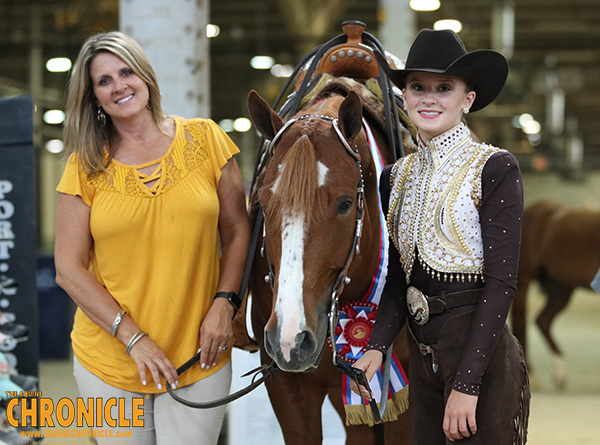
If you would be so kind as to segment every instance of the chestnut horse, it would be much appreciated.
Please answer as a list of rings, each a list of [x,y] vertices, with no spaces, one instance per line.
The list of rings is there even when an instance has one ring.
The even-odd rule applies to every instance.
[[[579,208],[575,208],[552,201],[541,201],[527,208],[524,213],[517,292],[512,307],[513,330],[526,352],[526,297],[531,280],[537,280],[547,297],[545,306],[536,318],[536,323],[556,358],[555,381],[561,389],[566,383],[566,376],[562,352],[551,335],[551,325],[555,317],[566,307],[575,288],[581,287],[590,289],[590,284],[600,267],[600,212]]]
[[[322,444],[321,407],[327,395],[343,420],[342,386],[343,374],[332,365],[332,353],[328,345],[328,318],[334,282],[351,257],[340,305],[361,299],[370,287],[380,259],[381,236],[377,170],[370,151],[363,119],[368,123],[380,148],[384,163],[391,163],[391,157],[381,119],[364,105],[369,101],[381,108],[381,104],[361,83],[340,79],[330,82],[287,124],[255,91],[249,95],[249,110],[255,126],[265,139],[274,142],[270,159],[258,176],[251,198],[251,213],[255,215],[259,205],[264,212],[263,253],[257,251],[250,283],[252,296],[252,325],[259,344],[262,363],[275,362],[281,370],[272,381],[266,383],[268,394],[281,428],[286,444]],[[345,426],[347,444],[368,444],[381,443],[408,444],[408,413],[404,412],[396,421],[385,423],[384,431],[364,425]],[[360,253],[351,256],[356,230],[357,188],[362,178],[355,158],[349,151],[349,147],[357,147],[364,184],[364,214]],[[394,350],[406,370],[408,357],[404,330],[394,342]],[[355,90],[348,92],[348,84]]]

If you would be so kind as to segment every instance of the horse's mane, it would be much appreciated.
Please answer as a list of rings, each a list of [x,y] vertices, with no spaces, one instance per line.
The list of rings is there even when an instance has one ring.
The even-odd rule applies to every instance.
[[[278,179],[278,185],[272,194],[265,209],[266,222],[281,228],[281,221],[284,216],[283,212],[290,212],[289,216],[294,217],[302,213],[307,221],[311,220],[314,208],[318,208],[318,177],[316,152],[308,136],[302,134],[287,151],[280,165],[282,170]]]

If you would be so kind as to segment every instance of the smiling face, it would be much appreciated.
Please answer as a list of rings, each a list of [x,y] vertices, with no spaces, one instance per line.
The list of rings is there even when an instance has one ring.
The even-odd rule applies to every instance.
[[[417,126],[421,138],[426,142],[457,125],[461,120],[464,108],[470,108],[475,98],[475,91],[467,91],[467,85],[461,78],[449,75],[425,72],[410,72],[406,78],[406,86],[403,91],[410,120]]]
[[[92,61],[90,65],[90,76],[97,102],[114,121],[124,121],[132,119],[144,112],[151,112],[147,107],[149,96],[148,85],[119,57],[109,52],[100,52]]]

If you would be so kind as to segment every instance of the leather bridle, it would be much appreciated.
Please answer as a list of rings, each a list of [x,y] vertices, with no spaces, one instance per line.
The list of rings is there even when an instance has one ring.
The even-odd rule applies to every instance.
[[[330,116],[315,114],[309,114],[292,119],[283,126],[268,144],[266,150],[268,156],[272,157],[275,150],[275,145],[286,130],[296,122],[312,118],[317,118],[330,121],[338,137],[346,151],[355,161],[360,175],[356,193],[356,223],[352,245],[345,262],[336,279],[332,288],[329,315],[329,337],[332,347],[332,362],[335,367],[355,381],[358,387],[364,387],[370,395],[369,403],[375,423],[381,423],[387,400],[387,388],[384,388],[381,404],[381,408],[378,408],[365,373],[361,370],[353,367],[341,357],[337,349],[335,339],[335,329],[339,322],[339,298],[343,291],[345,286],[351,282],[348,272],[355,254],[360,254],[360,243],[364,221],[364,178],[360,155],[357,145],[351,146],[341,132],[338,119]],[[266,232],[263,224],[263,244],[261,248],[261,254],[267,261],[269,273],[265,278],[273,290],[274,273],[272,265],[268,258],[265,247],[266,241]],[[389,381],[389,359],[392,355],[387,353],[386,362],[387,377],[384,373],[384,387]]]

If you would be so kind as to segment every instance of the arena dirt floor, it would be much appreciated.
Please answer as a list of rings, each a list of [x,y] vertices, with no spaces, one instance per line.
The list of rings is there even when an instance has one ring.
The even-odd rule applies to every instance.
[[[533,320],[543,304],[544,298],[534,284],[528,296],[528,328],[532,386],[532,399],[528,445],[600,445],[600,295],[584,290],[576,290],[567,309],[559,315],[553,326],[556,340],[564,351],[567,376],[566,387],[560,391],[554,383],[554,361],[549,349],[543,341],[538,329],[534,325]],[[261,388],[230,405],[228,412],[229,427],[223,442],[232,445],[282,445],[283,441],[275,418],[268,401],[265,389]],[[77,390],[72,374],[72,361],[44,361],[40,365],[40,382],[45,397],[77,397]],[[324,432],[323,445],[344,445],[344,435],[341,423],[330,404],[326,403],[323,416]],[[238,376],[258,365],[258,355],[234,350],[234,389],[248,384]],[[90,444],[89,439],[47,439],[42,443],[55,444]]]
[[[600,445],[600,295],[588,290],[578,290],[573,294],[569,306],[556,318],[552,328],[555,339],[563,351],[567,376],[566,385],[562,391],[557,388],[554,377],[555,361],[540,332],[534,324],[535,317],[544,302],[544,297],[534,285],[528,296],[528,313],[529,357],[531,369],[532,401],[528,445]]]

